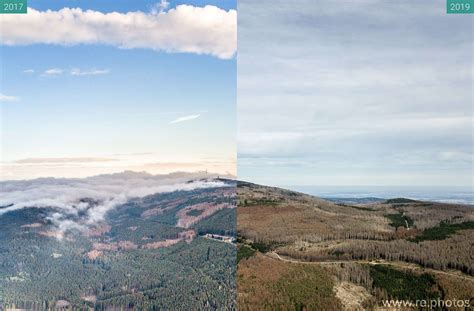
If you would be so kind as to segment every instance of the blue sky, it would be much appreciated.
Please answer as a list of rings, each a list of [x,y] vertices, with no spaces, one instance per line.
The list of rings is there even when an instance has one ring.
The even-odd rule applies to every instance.
[[[235,56],[219,54],[219,42],[212,42],[200,52],[179,52],[180,48],[187,49],[194,39],[182,38],[184,48],[173,46],[169,52],[165,41],[156,40],[157,44],[148,49],[146,34],[127,34],[131,36],[146,36],[140,43],[146,47],[123,48],[112,42],[100,43],[18,43],[20,34],[11,33],[7,27],[1,31],[5,42],[1,46],[2,78],[1,84],[2,144],[2,179],[32,178],[42,176],[54,176],[81,177],[130,169],[157,173],[178,170],[198,170],[207,168],[211,171],[235,173],[236,61]],[[162,17],[149,15],[156,2],[148,1],[30,1],[28,6],[38,11],[58,11],[65,7],[108,13],[141,11],[150,19]],[[171,1],[163,14],[182,4],[198,7],[217,5],[223,15],[235,8],[235,1]],[[29,34],[20,40],[56,40],[55,36],[45,37],[41,34]],[[73,37],[76,30],[79,38],[83,30],[71,23]],[[175,22],[185,24],[178,16]],[[5,44],[8,39],[15,42]]]
[[[446,15],[446,0],[427,1],[337,0],[300,1],[266,0],[261,1],[241,0],[238,6],[238,174],[240,179],[271,185],[342,185],[357,186],[368,185],[391,186],[472,186],[473,166],[472,90],[473,50],[472,17],[467,15]]]
[[[60,1],[54,0],[28,0],[28,6],[42,11],[50,9],[53,10],[58,10],[64,7],[76,8],[77,7],[87,10],[93,10],[103,12],[120,12],[124,13],[134,11],[139,11],[146,12],[161,1],[139,0],[130,1],[128,0],[103,0],[99,1],[81,0],[73,1],[75,0],[64,0]],[[212,5],[227,10],[236,8],[236,0],[210,0],[188,1],[178,1],[168,0],[170,9],[178,5],[185,4],[201,7],[207,5]]]

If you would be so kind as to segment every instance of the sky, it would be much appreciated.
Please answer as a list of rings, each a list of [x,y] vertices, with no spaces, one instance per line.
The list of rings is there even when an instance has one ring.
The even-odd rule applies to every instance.
[[[426,1],[338,0],[299,1],[265,0],[260,1],[242,0],[238,2],[238,76],[237,81],[238,105],[238,179],[269,185],[382,186],[455,186],[472,187],[473,165],[473,104],[472,100],[473,80],[473,24],[471,15],[447,15],[445,0]]]
[[[158,1],[139,0],[89,1],[70,0],[62,1],[28,0],[28,15],[0,15],[1,81],[0,85],[1,147],[0,179],[5,180],[45,177],[82,177],[133,170],[158,174],[176,171],[194,171],[207,170],[211,172],[235,174],[236,140],[236,0]]]

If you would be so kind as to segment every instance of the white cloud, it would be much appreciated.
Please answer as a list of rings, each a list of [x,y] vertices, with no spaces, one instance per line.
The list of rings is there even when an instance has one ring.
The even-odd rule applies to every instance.
[[[58,68],[51,68],[53,69],[48,69],[44,71],[41,75],[41,76],[48,77],[62,75],[64,71],[62,69]]]
[[[191,115],[180,117],[176,119],[169,122],[169,124],[173,124],[188,121],[193,120],[198,118],[202,115],[198,114],[194,114],[196,115]]]
[[[29,74],[33,74],[35,71],[32,69],[27,69],[22,71],[24,72],[22,73]]]
[[[180,5],[165,12],[168,3],[164,1],[161,5],[162,11],[158,14],[139,12],[121,13],[117,12],[105,13],[89,10],[84,11],[79,8],[64,8],[58,11],[39,11],[28,7],[28,14],[21,15],[1,15],[2,33],[0,44],[9,45],[52,44],[67,46],[81,44],[104,44],[128,49],[135,48],[143,48],[171,52],[181,52],[212,55],[224,59],[232,58],[236,51],[237,23],[237,15],[236,10],[226,11],[215,6],[196,7],[189,5]]]
[[[0,206],[4,206],[0,211],[0,215],[27,207],[39,208],[44,207],[51,207],[56,209],[56,213],[50,218],[62,232],[75,228],[76,229],[84,228],[84,224],[91,225],[104,220],[106,213],[117,206],[125,203],[132,198],[140,198],[148,195],[182,190],[187,191],[196,189],[227,186],[222,182],[202,179],[212,177],[204,173],[176,173],[165,175],[153,175],[145,173],[127,171],[117,174],[102,175],[81,179],[67,179],[43,178],[31,180],[0,182]],[[77,219],[79,214],[86,214],[81,219]]]
[[[3,95],[5,94],[0,93],[0,102],[14,102],[19,101],[19,98],[15,96]]]
[[[110,69],[95,69],[85,70],[78,68],[74,68],[69,71],[70,76],[87,76],[104,75],[110,73]],[[52,68],[44,71],[41,75],[43,77],[47,77],[58,76],[63,74],[68,71],[60,68]],[[23,71],[26,73],[34,73],[33,69],[32,71]]]
[[[75,68],[71,70],[70,73],[72,76],[80,76],[99,75],[104,75],[109,73],[111,71],[107,69],[103,69],[97,70],[96,69],[90,70],[82,70],[78,68]]]

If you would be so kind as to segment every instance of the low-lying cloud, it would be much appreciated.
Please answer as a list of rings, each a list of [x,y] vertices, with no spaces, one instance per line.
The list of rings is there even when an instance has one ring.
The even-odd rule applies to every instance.
[[[200,173],[176,173],[165,175],[154,175],[129,171],[117,174],[102,175],[81,179],[67,179],[45,178],[30,180],[0,182],[0,207],[0,217],[6,213],[25,208],[44,208],[51,207],[57,211],[48,217],[62,234],[71,229],[84,229],[105,219],[107,212],[133,198],[140,198],[148,195],[182,190],[186,191],[203,188],[226,186],[224,182],[201,178],[209,178],[210,174]]]
[[[72,163],[88,163],[93,162],[91,163],[100,162],[105,162],[120,161],[117,159],[113,158],[91,157],[72,157],[70,158],[28,158],[22,159],[15,161],[15,163],[22,164],[37,164]]]
[[[214,6],[197,7],[190,5],[179,5],[175,8],[165,11],[166,6],[156,12],[131,12],[123,13],[115,12],[105,13],[77,8],[64,8],[57,11],[39,11],[28,7],[28,14],[20,15],[1,15],[0,20],[2,27],[0,43],[8,46],[39,44],[50,44],[66,46],[82,44],[103,44],[126,49],[139,48],[150,49],[159,51],[204,54],[212,55],[224,59],[232,58],[236,52],[237,22],[237,14],[235,9],[227,11]]]

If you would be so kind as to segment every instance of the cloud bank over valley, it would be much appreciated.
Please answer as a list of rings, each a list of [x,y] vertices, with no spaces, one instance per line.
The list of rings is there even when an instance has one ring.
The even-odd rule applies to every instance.
[[[176,173],[165,175],[152,175],[147,173],[127,171],[122,173],[96,176],[82,179],[66,179],[44,178],[21,181],[8,181],[0,183],[0,217],[6,213],[25,208],[52,208],[56,211],[47,218],[63,233],[71,229],[82,230],[104,220],[107,212],[133,198],[141,198],[149,195],[183,190],[188,191],[205,188],[220,187],[227,186],[225,182],[213,180],[214,176],[204,173]]]

